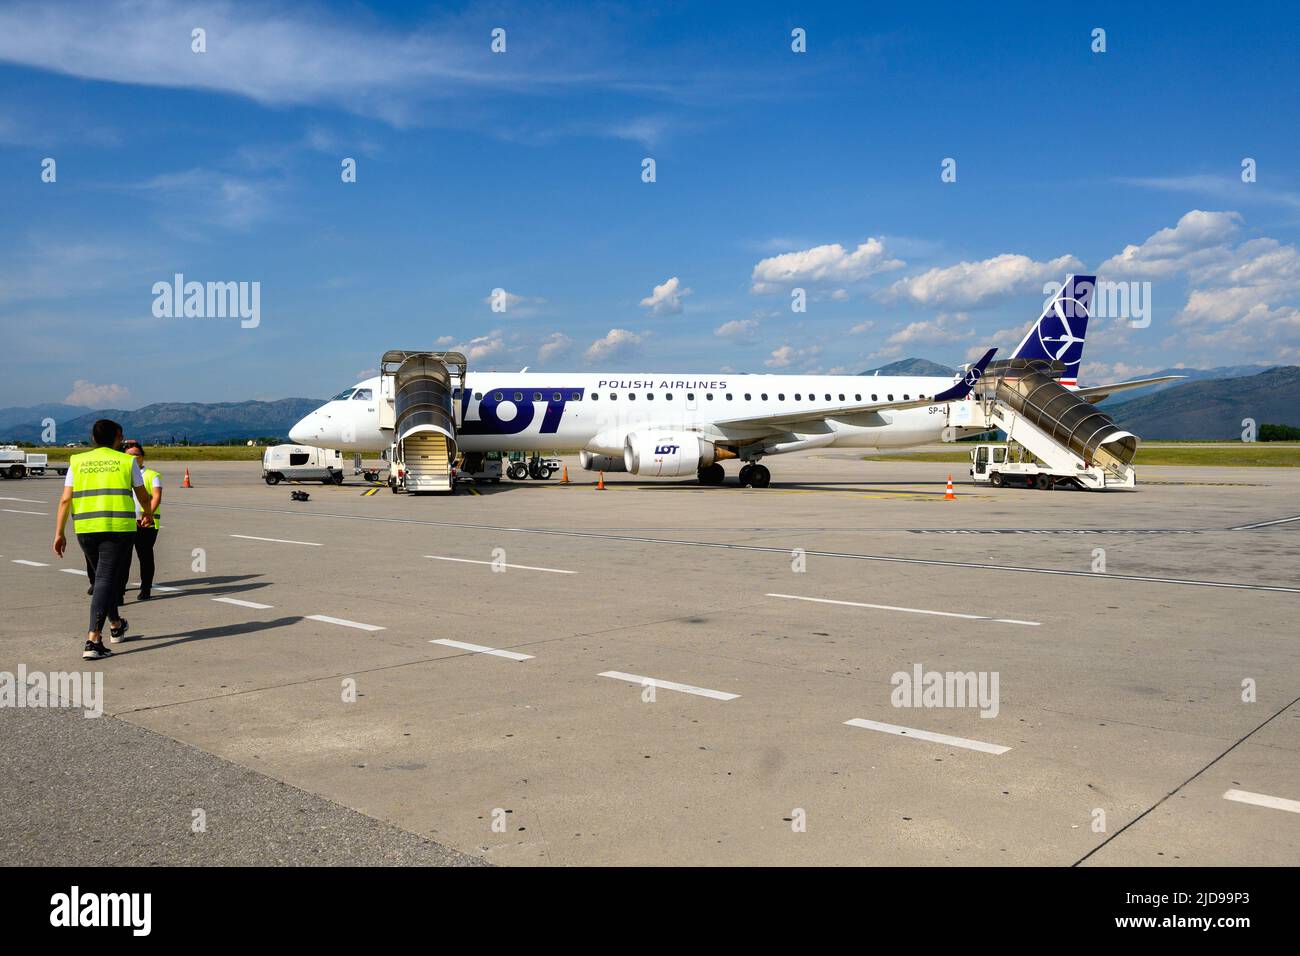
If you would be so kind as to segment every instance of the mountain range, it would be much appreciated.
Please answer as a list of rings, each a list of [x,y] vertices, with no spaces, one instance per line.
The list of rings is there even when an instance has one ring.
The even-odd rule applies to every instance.
[[[73,441],[88,441],[94,420],[107,417],[122,423],[127,437],[141,440],[147,444],[187,440],[192,443],[216,442],[263,437],[286,437],[291,426],[323,403],[323,399],[288,398],[272,401],[252,401],[229,403],[155,403],[136,410],[108,409],[90,411],[76,406],[43,405],[0,409],[0,441],[41,441],[43,419],[53,417],[56,423],[57,445]]]

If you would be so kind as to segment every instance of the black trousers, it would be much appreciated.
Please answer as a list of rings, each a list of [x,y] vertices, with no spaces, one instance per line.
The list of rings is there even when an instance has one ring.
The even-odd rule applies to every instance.
[[[158,533],[158,528],[138,528],[134,535],[134,550],[139,561],[141,580],[141,592],[150,592],[155,573],[154,548]]]
[[[100,532],[77,535],[78,542],[85,556],[88,574],[93,587],[88,631],[101,632],[105,622],[120,619],[118,609],[127,581],[135,532]]]

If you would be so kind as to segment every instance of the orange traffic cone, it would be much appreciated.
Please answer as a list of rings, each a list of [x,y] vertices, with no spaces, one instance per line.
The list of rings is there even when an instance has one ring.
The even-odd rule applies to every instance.
[[[567,470],[567,464],[563,468],[561,484],[565,484],[570,483]]]
[[[956,498],[953,487],[952,476],[948,475],[945,495],[943,500],[956,500]]]
[[[603,476],[603,470],[599,474],[599,479],[595,490],[605,490],[605,486]]]
[[[188,467],[186,467],[183,480],[182,487],[187,488],[193,488],[191,481],[190,474]]]

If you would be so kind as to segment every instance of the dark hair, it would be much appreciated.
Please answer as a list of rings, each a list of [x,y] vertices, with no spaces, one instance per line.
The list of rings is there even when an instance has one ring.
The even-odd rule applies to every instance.
[[[137,440],[128,440],[124,443],[123,452],[130,453],[133,449],[139,451],[140,457],[144,457],[146,453],[143,444]]]
[[[95,447],[112,447],[123,430],[121,425],[115,421],[108,419],[98,419],[92,427],[92,439]]]

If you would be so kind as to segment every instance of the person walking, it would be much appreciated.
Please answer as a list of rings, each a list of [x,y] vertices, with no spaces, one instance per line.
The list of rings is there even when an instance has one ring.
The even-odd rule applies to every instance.
[[[155,571],[154,549],[160,525],[160,511],[162,495],[161,475],[145,465],[145,448],[138,442],[129,442],[125,449],[126,453],[134,458],[141,471],[146,491],[150,496],[152,515],[152,525],[146,525],[141,520],[143,516],[138,501],[135,510],[139,525],[135,531],[134,548],[140,567],[140,589],[137,596],[138,601],[150,600]]]
[[[93,450],[71,456],[65,486],[58,506],[53,551],[61,559],[66,551],[65,527],[70,513],[78,542],[95,577],[83,659],[97,660],[113,654],[103,644],[102,633],[105,622],[109,624],[111,641],[118,644],[127,633],[128,623],[118,612],[137,524],[153,524],[152,501],[145,489],[143,476],[134,458],[118,450],[124,440],[121,425],[109,419],[99,419],[92,426]],[[126,509],[126,499],[135,496],[141,516],[138,520],[134,509]]]

